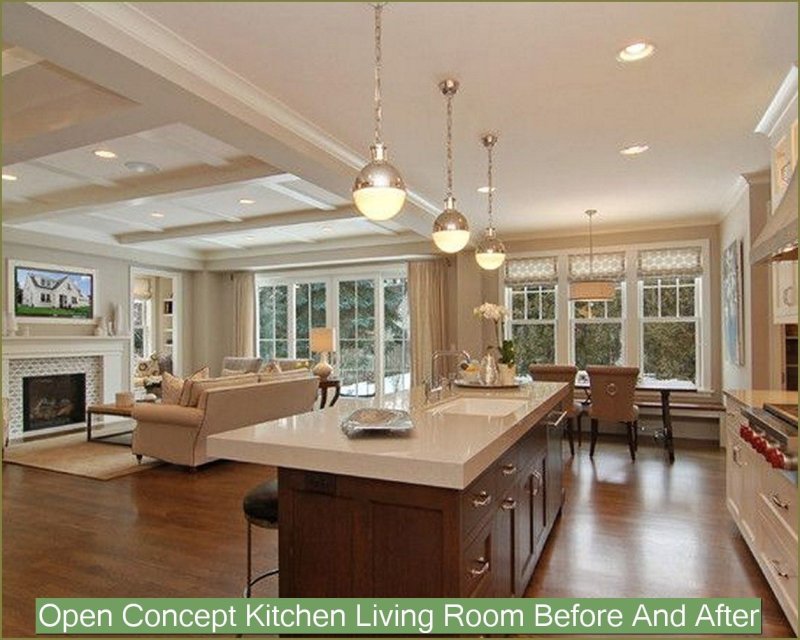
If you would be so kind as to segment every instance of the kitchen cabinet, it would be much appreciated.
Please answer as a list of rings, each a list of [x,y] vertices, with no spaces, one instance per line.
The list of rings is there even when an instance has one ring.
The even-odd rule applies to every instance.
[[[798,322],[798,304],[797,277],[798,261],[778,261],[771,264],[772,277],[773,322],[777,324],[789,324]]]
[[[280,597],[506,597],[523,595],[562,506],[562,470],[563,412],[552,413],[533,427],[466,488],[459,490],[284,468],[279,469],[281,515],[280,544]]]

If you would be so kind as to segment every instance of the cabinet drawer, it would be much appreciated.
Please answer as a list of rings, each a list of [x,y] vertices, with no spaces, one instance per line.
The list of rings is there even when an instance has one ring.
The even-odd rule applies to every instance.
[[[498,495],[498,477],[499,473],[495,464],[488,469],[466,489],[461,493],[460,504],[462,532],[465,536],[486,517],[493,512],[504,496]]]
[[[491,597],[495,557],[493,557],[493,522],[489,521],[480,529],[475,537],[467,545],[464,549],[461,561],[462,587],[461,591],[462,597]]]
[[[787,617],[795,630],[797,629],[798,619],[797,599],[798,595],[798,570],[796,548],[789,550],[776,534],[774,528],[769,521],[762,520],[761,526],[758,555],[761,566],[769,582]]]
[[[758,495],[759,499],[759,509],[764,512],[766,519],[774,521],[776,528],[776,532],[796,554],[798,542],[797,521],[798,517],[796,488],[778,472],[768,467],[764,467]]]

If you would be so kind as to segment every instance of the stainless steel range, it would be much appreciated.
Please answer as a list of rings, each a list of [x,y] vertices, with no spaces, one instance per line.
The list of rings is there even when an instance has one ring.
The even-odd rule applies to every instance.
[[[797,470],[798,410],[796,405],[766,404],[761,408],[744,409],[742,413],[748,418],[748,425],[742,425],[739,432],[740,436],[757,452],[763,456],[775,469]]]

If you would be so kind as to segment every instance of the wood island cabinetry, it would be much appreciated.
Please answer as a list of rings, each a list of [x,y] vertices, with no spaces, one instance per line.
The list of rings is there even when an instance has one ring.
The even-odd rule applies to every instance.
[[[466,489],[460,490],[285,468],[279,470],[281,522],[280,537],[280,597],[502,597],[523,595],[563,503],[562,462],[563,413],[553,411],[492,463]]]

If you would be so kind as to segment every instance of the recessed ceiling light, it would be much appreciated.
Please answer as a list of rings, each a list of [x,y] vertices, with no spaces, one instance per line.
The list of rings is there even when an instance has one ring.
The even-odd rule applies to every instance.
[[[620,50],[617,55],[617,60],[623,62],[631,62],[641,60],[650,56],[655,52],[655,47],[653,44],[643,41],[633,43]]]
[[[117,154],[112,151],[103,149],[99,149],[92,152],[97,157],[105,159],[113,159],[117,157]]]
[[[124,166],[131,171],[135,173],[156,173],[160,171],[159,167],[153,164],[147,162],[135,161],[124,162]]]
[[[239,204],[248,205],[250,205],[255,204],[255,200],[246,198],[241,198],[243,199],[239,199]]]
[[[245,240],[246,240],[250,241],[255,240],[255,236],[253,235],[247,235],[246,237],[245,235]]]
[[[18,177],[16,175],[3,173],[2,176],[2,180],[5,181],[17,181]]]
[[[636,144],[624,148],[620,150],[620,154],[627,156],[639,155],[649,150],[649,145],[645,144]]]
[[[488,194],[490,190],[489,186],[482,186],[477,189],[478,193],[483,193]],[[494,192],[496,191],[496,187],[491,187],[491,191]]]
[[[166,215],[160,212],[153,212],[149,214],[151,215],[150,216],[154,218],[164,218],[165,216]]]
[[[324,233],[331,233],[333,232],[333,228],[329,226],[325,226],[321,228]]]

